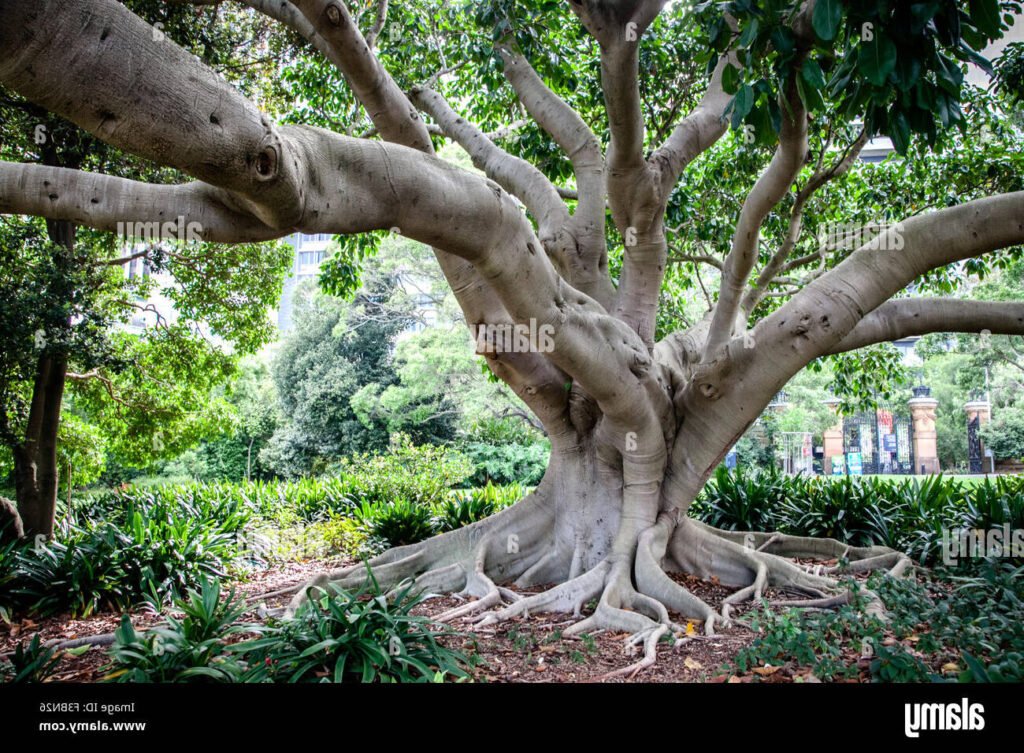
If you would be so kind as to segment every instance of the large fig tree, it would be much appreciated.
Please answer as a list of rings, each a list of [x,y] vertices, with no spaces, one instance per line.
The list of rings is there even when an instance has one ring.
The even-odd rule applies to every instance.
[[[1024,192],[998,192],[951,205],[924,196],[912,216],[846,243],[810,244],[802,228],[816,193],[848,174],[867,138],[886,133],[900,152],[937,145],[972,119],[961,103],[965,65],[989,66],[979,52],[1003,33],[1020,4],[985,0],[905,3],[894,0],[750,0],[692,5],[654,0],[606,0],[376,3],[370,10],[349,8],[343,0],[243,0],[308,42],[324,64],[292,76],[317,90],[296,108],[311,124],[277,124],[223,79],[115,0],[0,0],[0,83],[112,145],[195,179],[170,186],[39,164],[0,164],[0,212],[35,215],[115,232],[126,223],[195,223],[204,242],[247,243],[299,232],[353,235],[388,229],[430,245],[493,372],[519,395],[551,438],[551,463],[539,487],[516,505],[470,527],[385,553],[371,562],[376,578],[391,584],[412,577],[430,591],[462,591],[476,598],[446,615],[495,622],[530,611],[595,609],[567,632],[605,628],[631,632],[651,662],[657,639],[676,628],[672,614],[702,621],[708,631],[729,618],[729,607],[772,586],[827,601],[838,588],[834,573],[808,572],[789,558],[844,555],[858,568],[904,566],[902,555],[879,547],[849,551],[834,541],[716,531],[687,517],[687,510],[711,472],[789,378],[816,359],[915,334],[937,331],[1024,333],[1024,304],[904,295],[908,286],[936,271],[1024,242]],[[665,333],[666,274],[679,254],[708,268],[710,309],[698,322]],[[740,165],[724,164],[712,179],[699,167],[724,137],[749,144],[757,175],[735,199],[739,211],[707,217],[727,206]],[[739,588],[719,612],[666,573],[681,570]],[[449,165],[433,153],[439,136],[459,143],[484,175]],[[339,102],[372,121],[363,130],[325,116]],[[330,581],[351,585],[366,575],[362,566],[326,574]],[[551,587],[523,599],[503,585]],[[507,114],[504,130],[492,126],[497,103]]]

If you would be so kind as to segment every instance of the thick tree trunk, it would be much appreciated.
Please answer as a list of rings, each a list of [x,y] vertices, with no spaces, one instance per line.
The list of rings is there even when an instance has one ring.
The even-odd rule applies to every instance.
[[[52,356],[43,354],[39,360],[28,424],[24,441],[14,449],[14,473],[18,508],[26,535],[53,535],[58,490],[57,437],[68,362],[64,356]]]
[[[66,354],[47,342],[46,350],[39,356],[30,410],[24,440],[13,450],[15,484],[18,507],[26,535],[51,537],[54,531],[56,507],[59,489],[59,472],[57,456],[58,434],[68,366]],[[47,221],[49,240],[62,246],[70,253],[74,248],[76,224],[68,221]]]
[[[632,645],[643,644],[644,658],[622,671],[635,672],[653,663],[658,640],[670,633],[685,641],[693,631],[682,625],[691,620],[709,634],[731,621],[730,611],[741,602],[760,599],[768,587],[806,597],[806,606],[834,605],[847,598],[836,576],[850,561],[852,569],[891,568],[894,573],[904,572],[909,561],[903,554],[881,547],[853,548],[836,541],[760,533],[717,531],[688,516],[689,507],[716,465],[767,403],[777,386],[768,378],[750,383],[738,396],[715,398],[703,417],[678,400],[691,344],[684,338],[671,338],[659,348],[627,415],[602,414],[593,401],[573,386],[563,430],[551,433],[552,454],[544,479],[531,495],[488,519],[421,543],[389,550],[368,563],[378,584],[392,587],[411,578],[426,593],[458,592],[473,599],[439,616],[439,620],[470,619],[484,626],[536,612],[566,612],[581,618],[562,632],[566,637],[601,629],[629,634]],[[366,566],[358,565],[324,574],[301,589],[287,611],[293,613],[313,589],[334,585],[353,588],[367,579]],[[739,589],[716,608],[690,592],[672,574],[683,572]],[[834,559],[841,564],[812,570],[790,561],[792,557]],[[548,586],[543,592],[523,596],[505,585],[521,588]],[[881,609],[876,598],[870,609]]]

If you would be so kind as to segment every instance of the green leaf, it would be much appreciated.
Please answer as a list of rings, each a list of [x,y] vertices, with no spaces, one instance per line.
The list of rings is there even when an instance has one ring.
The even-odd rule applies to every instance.
[[[724,91],[729,94],[735,94],[739,87],[741,79],[740,70],[730,64],[725,66],[722,75],[722,86]]]
[[[910,127],[906,116],[901,112],[896,112],[890,116],[890,122],[889,135],[893,142],[894,147],[899,154],[904,155],[909,147],[910,133]]]
[[[791,30],[785,27],[780,26],[773,30],[770,35],[771,43],[777,51],[785,55],[791,52],[795,49],[795,43],[794,36]]]
[[[830,41],[835,38],[842,18],[842,7],[839,0],[818,0],[815,6],[812,18],[812,25],[816,34],[825,41]]]
[[[809,59],[804,62],[801,70],[801,74],[807,83],[816,89],[821,89],[825,87],[825,79],[821,68],[817,61],[813,59]]]
[[[962,656],[970,672],[970,681],[974,682],[983,683],[991,682],[988,673],[980,661],[969,653],[965,651]]]
[[[936,70],[937,82],[942,88],[954,96],[958,96],[962,84],[964,75],[958,64],[945,56],[940,54],[938,57],[939,66]]]
[[[754,101],[754,93],[752,87],[748,84],[744,84],[737,92],[733,100],[733,108],[731,122],[732,128],[737,129],[752,108]]]
[[[759,23],[757,18],[752,18],[742,33],[739,40],[739,46],[745,48],[750,46],[755,40],[757,36],[759,27]]]
[[[1000,17],[999,0],[969,0],[969,13],[971,20],[978,29],[990,37],[995,38],[1002,36],[1002,26]]]
[[[823,101],[818,89],[805,83],[804,77],[802,77],[796,79],[798,93],[807,111],[812,112],[821,110],[824,105]]]
[[[883,33],[879,29],[871,41],[861,46],[858,58],[858,67],[861,72],[873,85],[880,87],[884,85],[887,77],[895,68],[897,57],[897,49],[894,43]]]
[[[960,51],[963,57],[977,65],[991,77],[995,77],[995,72],[991,62],[983,55],[970,48],[965,44],[961,44]]]

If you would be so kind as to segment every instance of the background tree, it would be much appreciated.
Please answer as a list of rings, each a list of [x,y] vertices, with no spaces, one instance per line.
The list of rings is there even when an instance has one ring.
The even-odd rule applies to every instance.
[[[59,475],[69,467],[59,459],[61,415],[68,391],[80,417],[97,419],[92,433],[102,430],[104,446],[123,462],[140,465],[193,444],[224,420],[223,404],[205,398],[231,372],[233,356],[208,340],[208,334],[233,343],[238,353],[253,351],[273,334],[264,310],[278,299],[288,253],[278,246],[245,244],[226,250],[204,245],[157,243],[147,236],[125,245],[106,234],[82,231],[73,219],[31,223],[6,220],[2,229],[4,293],[13,303],[4,313],[13,328],[5,330],[3,383],[0,387],[0,434],[11,457],[15,492],[26,532],[52,534]],[[0,156],[6,160],[160,181],[175,180],[173,172],[141,161],[5,88],[0,91]],[[207,12],[145,0],[126,3],[154,23],[153,37],[173,36],[251,94],[272,100],[267,72],[240,40],[264,41],[267,24],[249,15],[246,26],[236,14]],[[169,274],[174,283],[162,291],[180,314],[175,321],[167,321],[144,300],[157,287],[151,279],[125,277],[124,267],[143,264],[148,272]],[[114,329],[140,313],[158,321],[143,338]]]
[[[283,341],[274,358],[272,373],[278,397],[281,419],[274,434],[261,454],[261,460],[280,475],[291,476],[323,471],[327,462],[349,454],[381,450],[387,447],[389,434],[387,424],[379,418],[358,416],[351,403],[353,396],[367,384],[388,385],[395,381],[392,357],[396,336],[413,322],[409,307],[400,302],[393,306],[394,278],[383,277],[373,280],[349,302],[318,293],[315,288],[306,286],[297,297],[294,314],[294,331]]]
[[[546,429],[553,450],[545,478],[530,496],[483,522],[373,559],[376,577],[389,584],[414,575],[430,591],[461,589],[478,598],[445,616],[478,614],[487,623],[537,609],[576,611],[596,597],[596,611],[564,632],[605,628],[631,632],[651,663],[659,637],[677,629],[667,610],[701,620],[710,632],[737,601],[760,596],[767,585],[819,597],[840,587],[831,575],[811,575],[785,557],[817,554],[904,568],[902,555],[884,549],[848,550],[825,541],[716,531],[687,518],[687,509],[711,472],[785,382],[816,358],[935,330],[1021,334],[1023,304],[906,296],[908,285],[938,271],[1024,242],[1024,192],[999,193],[954,202],[880,227],[832,255],[819,275],[795,287],[785,272],[796,246],[761,244],[762,229],[777,217],[798,237],[807,195],[838,178],[859,140],[848,126],[861,120],[865,136],[887,133],[899,152],[941,147],[973,117],[961,106],[964,64],[989,65],[978,52],[1003,31],[1018,2],[789,2],[670,5],[654,0],[395,4],[398,40],[383,34],[383,12],[357,19],[340,0],[248,1],[248,5],[300,33],[336,70],[328,73],[374,123],[359,139],[343,132],[351,124],[277,125],[234,88],[114,0],[0,1],[0,82],[118,147],[189,174],[195,182],[167,186],[39,165],[0,163],[0,210],[114,229],[118,221],[180,214],[200,221],[205,242],[255,242],[299,231],[350,234],[398,228],[402,235],[431,245],[469,325],[546,324],[553,328],[551,348],[500,348],[488,358],[491,369],[523,399]],[[754,150],[746,164],[743,198],[728,233],[712,310],[700,320],[658,338],[658,311],[668,258],[667,213],[677,185],[730,128]],[[738,588],[719,613],[666,575],[676,568]],[[448,164],[434,155],[435,131],[463,145],[486,178]],[[517,109],[534,121],[521,139],[487,133]],[[504,606],[503,580],[557,586]],[[345,585],[366,577],[359,567],[325,576]],[[775,291],[783,294],[769,312],[758,307]],[[149,61],[142,70],[123,66],[127,58]],[[420,30],[421,44],[400,43]]]

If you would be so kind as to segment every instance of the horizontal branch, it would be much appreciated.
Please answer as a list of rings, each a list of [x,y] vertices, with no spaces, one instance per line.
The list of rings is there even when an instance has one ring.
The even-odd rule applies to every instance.
[[[289,227],[302,215],[300,198],[304,189],[296,162],[288,157],[292,147],[257,108],[200,61],[113,0],[39,0],[30,4],[16,0],[0,0],[0,82],[51,112],[65,117],[109,144],[183,172],[235,194],[238,202],[270,227]]]
[[[750,334],[757,347],[745,353],[741,337],[730,343],[730,352],[735,360],[749,362],[749,368],[777,373],[782,382],[815,358],[831,353],[865,319],[916,279],[931,270],[1001,249],[1024,243],[1024,192],[1014,192],[980,199],[913,217],[895,225],[855,251],[833,268],[805,286],[784,305],[760,321]],[[765,389],[782,387],[768,384]]]
[[[0,213],[40,216],[53,220],[65,220],[128,237],[162,238],[232,243],[265,241],[286,235],[291,230],[267,226],[251,214],[229,206],[233,199],[229,193],[200,182],[176,185],[151,184],[100,174],[34,164],[0,162]]]
[[[850,351],[870,345],[938,332],[983,333],[1005,335],[1024,335],[1024,302],[980,301],[946,298],[907,298],[888,301],[877,308],[861,320],[830,352],[834,354]]]
[[[675,255],[668,258],[668,263],[700,263],[715,267],[719,270],[723,269],[723,264],[721,260],[714,256],[705,254],[698,254],[696,255],[689,254]]]

